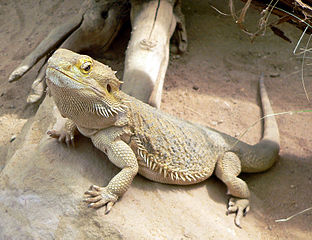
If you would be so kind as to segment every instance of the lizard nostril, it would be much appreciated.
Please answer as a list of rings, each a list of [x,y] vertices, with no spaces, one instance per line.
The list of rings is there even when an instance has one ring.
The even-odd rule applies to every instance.
[[[64,68],[64,69],[69,71],[71,69],[71,65],[66,65]]]

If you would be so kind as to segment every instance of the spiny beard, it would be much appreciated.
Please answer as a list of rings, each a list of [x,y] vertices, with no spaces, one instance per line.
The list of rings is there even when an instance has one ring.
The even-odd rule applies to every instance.
[[[114,114],[122,113],[125,112],[128,107],[123,103],[119,104],[118,106],[114,106],[108,105],[104,102],[102,103],[94,103],[93,105],[92,112],[94,112],[99,116],[106,117],[104,118],[109,118],[110,116],[114,116]]]

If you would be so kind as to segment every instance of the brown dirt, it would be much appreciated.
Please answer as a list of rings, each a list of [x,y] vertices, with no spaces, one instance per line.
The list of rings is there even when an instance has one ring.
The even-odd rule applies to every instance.
[[[301,32],[287,24],[280,26],[294,43],[290,44],[275,36],[268,30],[264,37],[258,37],[253,44],[248,38],[234,23],[231,17],[218,14],[206,1],[184,1],[184,12],[186,16],[189,41],[189,50],[184,56],[172,56],[166,77],[162,105],[163,110],[182,118],[210,126],[234,136],[242,132],[261,117],[258,98],[257,82],[261,72],[265,72],[265,81],[274,111],[279,112],[312,109],[312,104],[307,101],[301,83],[301,59],[292,53]],[[252,236],[259,236],[259,239],[312,239],[312,211],[302,214],[287,222],[277,223],[273,220],[286,217],[312,206],[312,152],[311,127],[312,113],[301,114],[283,115],[277,117],[281,138],[281,146],[280,159],[271,170],[260,174],[245,174],[241,177],[247,182],[251,190],[251,211],[244,220],[242,231],[247,231]],[[0,34],[1,38],[0,59],[0,170],[4,167],[7,148],[13,135],[18,135],[25,121],[34,115],[37,105],[26,105],[26,98],[32,82],[36,75],[38,65],[28,73],[19,81],[11,84],[7,82],[8,76],[21,61],[53,28],[67,19],[78,11],[80,5],[78,0],[74,1],[12,1],[2,0],[0,4]],[[129,30],[125,29],[114,45],[109,60],[101,59],[112,66],[121,72],[126,39],[129,37]],[[258,142],[261,132],[261,127],[259,123],[249,131],[242,139],[250,143]],[[259,13],[250,8],[246,21],[250,28],[255,28]],[[306,64],[304,70],[307,89],[312,99],[312,72]],[[210,2],[221,11],[228,12],[227,5],[215,0]],[[213,200],[224,204],[227,199],[222,197]],[[305,46],[307,40],[306,36],[300,46]],[[221,191],[221,195],[225,193],[225,187],[220,187]],[[215,179],[216,184],[222,185]]]

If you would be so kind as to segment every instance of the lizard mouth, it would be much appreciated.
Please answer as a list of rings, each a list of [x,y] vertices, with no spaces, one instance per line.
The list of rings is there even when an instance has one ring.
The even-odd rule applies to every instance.
[[[69,79],[85,86],[87,85],[82,82],[76,79],[72,76],[58,69],[59,68],[49,66],[47,69],[48,72],[49,70],[53,72],[54,77],[58,78],[58,80],[60,80],[63,78],[60,76],[65,76]],[[64,82],[63,80],[62,82]]]
[[[88,89],[89,89],[93,92],[99,97],[103,97],[105,94],[105,92],[103,92],[100,90],[94,87],[76,79],[76,78],[62,71],[57,68],[51,66],[46,69],[49,70],[53,72],[54,77],[58,78],[59,82],[62,78],[60,76],[66,77],[72,81],[73,81],[79,85],[81,86],[81,85]],[[52,80],[50,79],[49,79],[50,81]],[[53,80],[52,82],[54,82]]]

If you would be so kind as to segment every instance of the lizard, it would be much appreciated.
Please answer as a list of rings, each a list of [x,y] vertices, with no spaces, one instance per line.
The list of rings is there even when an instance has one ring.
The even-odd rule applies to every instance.
[[[115,72],[109,67],[97,61],[86,55],[81,55],[65,49],[58,49],[47,62],[46,79],[49,92],[61,114],[67,120],[62,129],[47,131],[50,136],[69,143],[74,141],[74,135],[78,132],[85,136],[90,138],[94,146],[104,152],[112,163],[122,170],[112,178],[106,187],[92,185],[86,193],[84,201],[92,208],[106,207],[105,214],[109,212],[118,198],[124,194],[130,186],[137,173],[153,181],[166,184],[187,185],[202,182],[214,174],[227,186],[228,192],[231,196],[228,205],[227,213],[235,213],[234,223],[240,228],[241,219],[250,209],[249,204],[250,192],[245,181],[237,176],[242,172],[252,173],[265,171],[270,168],[277,159],[280,147],[278,126],[274,116],[270,118],[265,118],[263,138],[256,144],[250,145],[231,136],[206,126],[179,119],[140,101],[128,95],[120,90],[121,81],[115,76]],[[263,110],[264,115],[272,115],[273,111],[261,76],[259,83]]]

